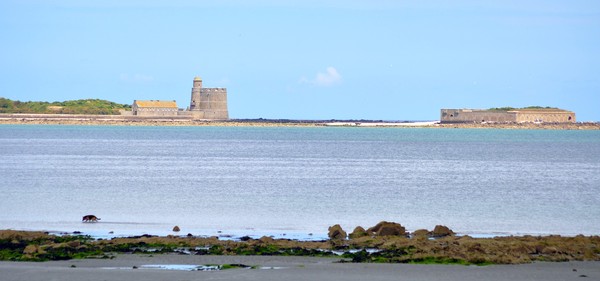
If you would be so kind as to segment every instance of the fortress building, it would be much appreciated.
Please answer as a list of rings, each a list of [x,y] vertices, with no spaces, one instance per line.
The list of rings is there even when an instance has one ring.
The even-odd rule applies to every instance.
[[[474,109],[441,109],[441,114],[440,121],[443,123],[471,123],[476,122],[519,123],[523,123],[527,122],[534,123],[575,123],[576,121],[574,112],[555,108],[525,108],[521,109],[509,109],[505,110],[499,109],[482,110]]]
[[[191,101],[189,109],[194,119],[228,119],[227,91],[226,88],[202,88],[202,79],[199,77],[194,77],[191,97]]]
[[[178,107],[175,101],[145,100],[134,100],[132,107],[132,115],[139,116],[178,116]]]
[[[147,100],[134,100],[131,111],[125,115],[162,117],[168,117],[179,116],[180,118],[203,119],[213,119],[222,120],[229,119],[227,100],[227,92],[226,88],[202,88],[202,79],[199,77],[194,77],[189,111],[185,111],[179,110],[175,101]]]

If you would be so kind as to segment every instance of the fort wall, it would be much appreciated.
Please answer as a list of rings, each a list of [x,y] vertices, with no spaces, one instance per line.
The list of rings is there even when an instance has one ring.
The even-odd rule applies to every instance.
[[[441,109],[441,122],[455,123],[474,122],[516,122],[517,120],[515,112],[495,111],[483,110],[461,109]]]
[[[139,108],[131,115],[140,116],[177,116],[178,114],[178,110],[176,109],[164,108]]]
[[[441,109],[440,121],[444,123],[462,123],[485,122],[508,123],[514,122],[521,123],[527,122],[536,123],[540,123],[544,122],[549,123],[576,123],[575,113],[570,111],[558,109],[519,109],[506,111],[496,110],[457,109]]]
[[[517,122],[539,122],[562,123],[572,123],[576,122],[575,113],[568,111],[561,111],[563,112],[558,111],[548,112],[543,113],[532,111],[525,111],[517,113]]]

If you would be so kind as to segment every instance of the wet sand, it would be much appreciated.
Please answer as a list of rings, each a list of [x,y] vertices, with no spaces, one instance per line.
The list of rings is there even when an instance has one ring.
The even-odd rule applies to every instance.
[[[600,262],[585,262],[535,263],[516,265],[468,266],[456,265],[415,265],[409,264],[337,263],[339,258],[252,256],[193,256],[172,254],[156,255],[119,254],[113,259],[92,259],[40,262],[0,262],[0,280],[10,281],[17,280],[91,280],[126,280],[130,281],[145,280],[350,280],[490,280],[494,281],[507,280],[513,281],[518,280],[600,280]],[[243,264],[258,267],[255,269],[230,269],[218,271],[186,271],[140,268],[144,265],[156,265],[159,264],[180,264],[195,265],[218,264]]]

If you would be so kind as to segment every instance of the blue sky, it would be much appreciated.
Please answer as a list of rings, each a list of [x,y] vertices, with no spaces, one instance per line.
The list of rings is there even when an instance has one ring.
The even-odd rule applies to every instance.
[[[188,107],[193,76],[202,76],[205,87],[228,87],[230,117],[239,118],[432,120],[439,119],[439,108],[484,108],[508,106],[519,107],[534,105],[559,107],[575,111],[579,121],[600,121],[600,0],[518,0],[394,1],[232,0],[210,1],[175,0],[53,0],[1,0],[0,5],[0,96],[18,100],[55,101],[88,98],[98,98],[129,104],[135,99],[177,100],[179,107]]]

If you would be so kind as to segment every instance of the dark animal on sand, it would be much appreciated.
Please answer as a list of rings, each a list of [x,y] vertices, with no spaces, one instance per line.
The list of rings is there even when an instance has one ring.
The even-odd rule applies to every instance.
[[[84,217],[83,215],[82,222],[96,222],[101,219],[99,218],[94,215],[85,215]]]

